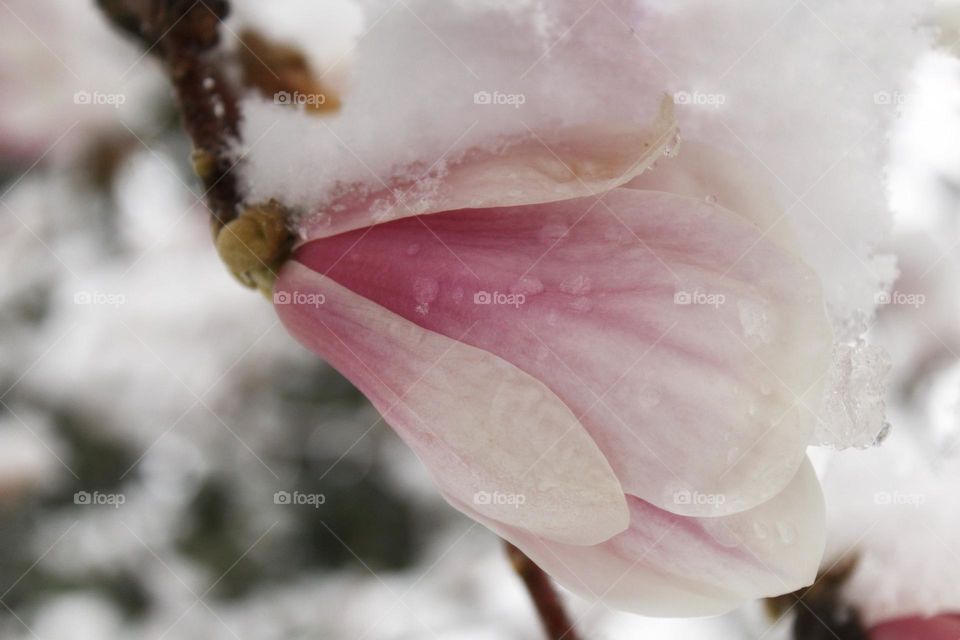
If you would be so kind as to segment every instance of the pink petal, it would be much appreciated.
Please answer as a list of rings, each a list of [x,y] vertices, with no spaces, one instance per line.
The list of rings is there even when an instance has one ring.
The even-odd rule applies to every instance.
[[[647,169],[675,142],[678,134],[672,102],[664,98],[659,116],[653,123],[642,125],[634,123],[604,124],[540,133],[532,132],[491,148],[474,148],[443,168],[442,174],[424,176],[412,168],[398,172],[412,177],[393,179],[390,184],[381,183],[382,188],[368,195],[361,189],[348,189],[348,195],[302,219],[300,231],[301,236],[314,239],[397,219],[448,210],[531,204],[575,198],[606,191],[623,184]]]
[[[276,307],[286,327],[299,339],[347,376],[371,401],[429,469],[442,490],[456,500],[472,505],[476,512],[498,523],[530,529],[549,539],[570,544],[595,544],[625,530],[629,519],[623,491],[605,458],[569,409],[539,381],[497,356],[421,327],[293,261],[283,269],[277,284]]]
[[[816,277],[795,257],[738,215],[706,201],[662,193],[619,189],[601,196],[526,207],[457,211],[395,221],[306,244],[295,259],[420,327],[500,357],[541,382],[568,406],[598,444],[627,492],[661,508],[683,515],[720,515],[747,510],[777,495],[791,480],[802,462],[814,419],[798,399],[808,392],[814,399],[832,344]],[[675,304],[675,295],[696,295],[699,301],[723,304]],[[523,299],[523,304],[484,304],[495,292],[506,303]],[[311,342],[320,353],[324,339],[313,337]],[[278,291],[291,287],[282,277]],[[694,498],[679,502],[684,491]]]
[[[601,544],[587,547],[559,544],[539,538],[535,533],[487,522],[462,504],[461,508],[522,549],[535,562],[568,589],[591,601],[600,601],[613,608],[664,617],[721,614],[748,600],[791,592],[813,583],[825,543],[825,523],[823,499],[813,467],[807,461],[784,491],[771,500],[747,512],[715,518],[689,518],[672,514],[636,498],[630,498],[631,529]]]
[[[928,618],[917,617],[903,618],[886,622],[876,626],[870,632],[870,640],[957,640],[960,636],[960,616],[954,615],[942,615]]]
[[[788,217],[784,213],[775,194],[767,188],[768,176],[756,175],[745,168],[739,160],[712,146],[694,141],[684,140],[678,155],[660,160],[655,167],[637,176],[624,186],[641,190],[661,191],[691,197],[710,200],[750,221],[768,237],[780,243],[783,247],[794,250],[795,244]]]

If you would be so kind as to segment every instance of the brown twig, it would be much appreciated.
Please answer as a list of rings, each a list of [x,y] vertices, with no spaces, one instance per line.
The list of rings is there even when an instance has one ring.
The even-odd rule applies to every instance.
[[[506,550],[511,563],[523,582],[536,608],[549,640],[578,640],[579,636],[565,609],[559,594],[556,590],[547,574],[520,550],[509,542],[505,542]]]
[[[239,129],[240,114],[236,97],[214,49],[220,38],[219,25],[230,9],[227,0],[98,0],[102,9],[115,25],[125,32],[140,39],[149,52],[157,55],[163,62],[173,85],[183,125],[194,145],[194,168],[202,181],[215,233],[237,216],[241,199],[232,169],[235,164],[234,155]]]

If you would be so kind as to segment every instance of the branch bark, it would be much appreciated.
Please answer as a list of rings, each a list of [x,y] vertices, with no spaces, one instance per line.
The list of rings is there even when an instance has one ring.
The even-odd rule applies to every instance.
[[[524,584],[533,602],[549,640],[576,640],[580,639],[565,609],[559,594],[546,573],[519,549],[509,542],[505,542],[506,550],[511,563]]]
[[[156,55],[163,63],[172,82],[183,126],[194,145],[194,169],[202,181],[215,235],[226,224],[237,217],[242,199],[232,169],[236,163],[233,154],[239,133],[240,113],[235,93],[222,68],[222,63],[214,50],[220,39],[220,24],[230,11],[227,0],[99,0],[100,7],[117,27],[140,40],[149,53]]]

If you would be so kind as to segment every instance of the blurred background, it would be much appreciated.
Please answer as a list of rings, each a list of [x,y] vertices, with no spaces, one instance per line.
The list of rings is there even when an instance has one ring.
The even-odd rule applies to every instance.
[[[449,639],[540,638],[537,620],[495,537],[445,505],[418,462],[349,383],[287,336],[267,302],[233,282],[214,254],[205,210],[167,84],[154,60],[110,30],[91,2],[2,0],[0,4],[0,570],[0,638],[53,640],[176,639]],[[960,224],[960,65],[943,50],[920,62],[912,91],[894,96],[904,116],[892,138],[891,201],[897,217],[888,251],[899,255],[902,277],[882,305],[871,337],[890,354],[892,369],[886,393],[892,433],[877,451],[816,454],[833,521],[827,566],[857,556],[861,563],[846,595],[857,608],[881,608],[917,590],[897,564],[899,558],[934,595],[923,592],[923,603],[960,610],[955,573],[942,569],[945,557],[960,566],[956,505],[960,424]],[[575,601],[572,609],[590,638],[788,638],[790,621],[771,618],[759,603],[713,621],[650,621]],[[925,541],[899,530],[907,520]]]

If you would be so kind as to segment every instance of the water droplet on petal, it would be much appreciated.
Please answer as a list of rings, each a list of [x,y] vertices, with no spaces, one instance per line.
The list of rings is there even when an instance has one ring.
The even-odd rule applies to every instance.
[[[776,524],[776,528],[778,536],[781,542],[786,545],[791,545],[797,540],[797,531],[795,526],[788,522],[784,521],[778,521]]]
[[[414,282],[414,296],[416,301],[420,303],[429,303],[434,301],[437,297],[439,290],[439,283],[435,278],[422,276],[416,278]]]
[[[565,279],[560,285],[561,291],[573,295],[585,295],[590,291],[592,284],[590,278],[584,275],[578,275]]]
[[[747,337],[765,344],[770,344],[774,338],[774,328],[767,307],[761,303],[747,300],[739,300],[738,305],[739,317],[744,334]]]
[[[512,286],[510,288],[510,292],[516,294],[521,294],[527,296],[531,296],[536,295],[544,291],[544,285],[538,278],[530,276],[523,276]]]
[[[762,540],[768,538],[769,532],[767,525],[761,522],[753,522],[753,530],[755,537]]]
[[[407,256],[414,256],[418,254],[420,250],[420,244],[415,243],[408,246],[406,252]]]

